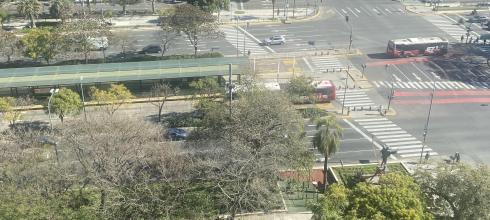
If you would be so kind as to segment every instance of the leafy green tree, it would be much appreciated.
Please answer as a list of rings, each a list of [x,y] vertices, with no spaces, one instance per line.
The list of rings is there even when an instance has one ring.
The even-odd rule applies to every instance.
[[[454,164],[437,164],[435,167],[431,166],[430,170],[425,167],[421,167],[415,172],[414,177],[425,195],[430,201],[429,206],[432,210],[434,214],[442,215],[441,218],[462,219],[490,219],[490,170],[488,166],[484,165],[479,165],[473,166],[462,163]]]
[[[304,102],[303,98],[306,97],[309,99],[314,99],[313,95],[315,91],[315,87],[312,84],[313,80],[308,77],[300,76],[298,77],[294,77],[294,78],[290,80],[287,90],[290,95],[293,99],[293,102]]]
[[[171,25],[178,33],[182,32],[186,35],[189,41],[194,48],[194,55],[197,57],[198,46],[202,39],[207,38],[219,38],[223,36],[223,34],[220,30],[216,19],[211,13],[203,11],[197,7],[192,5],[186,4],[182,4],[175,7],[175,12],[171,19]]]
[[[347,189],[344,185],[333,184],[319,200],[309,205],[310,208],[314,214],[314,218],[319,220],[330,219],[432,219],[432,215],[426,210],[424,199],[419,187],[410,176],[396,173],[390,173],[380,177],[379,184],[372,184],[364,182],[359,183],[351,189]]]
[[[208,12],[213,13],[217,12],[218,14],[218,21],[219,19],[221,10],[229,10],[230,1],[228,0],[187,0],[187,3],[198,7],[202,10]]]
[[[59,35],[55,32],[49,29],[45,28],[38,28],[36,29],[30,29],[27,34],[22,37],[21,42],[24,48],[24,55],[37,61],[41,56],[49,65],[51,59],[53,59],[59,52],[59,45],[60,47],[59,39]]]
[[[13,56],[19,53],[21,46],[21,44],[19,38],[13,32],[3,31],[5,30],[0,29],[0,55],[6,56],[7,58],[7,62],[10,63]]]
[[[79,94],[70,89],[65,88],[61,88],[59,92],[53,95],[53,97],[51,101],[51,108],[54,113],[58,115],[59,119],[63,122],[65,117],[70,114],[75,114],[79,113],[79,112],[82,107],[82,103]]]
[[[41,10],[41,4],[36,0],[22,0],[18,2],[17,6],[17,10],[20,14],[24,16],[30,20],[30,25],[31,29],[36,27],[34,19],[37,18],[37,17]]]
[[[196,90],[197,90],[198,95],[202,98],[209,98],[213,97],[216,93],[221,92],[221,88],[219,84],[215,78],[209,77],[193,81],[190,83],[190,87]]]
[[[122,84],[112,84],[108,90],[100,90],[95,87],[90,87],[90,94],[93,100],[99,103],[106,111],[109,115],[113,115],[123,104],[127,102],[134,97],[128,89]]]
[[[68,19],[72,17],[74,12],[74,4],[72,1],[68,0],[53,0],[49,9],[50,14],[54,17],[61,20],[63,23]]]
[[[340,140],[342,136],[342,130],[341,126],[337,122],[335,116],[327,116],[329,117],[319,119],[316,125],[317,131],[313,139],[313,143],[314,147],[318,149],[323,155],[325,160],[323,172],[324,172],[323,178],[324,190],[326,190],[328,185],[327,181],[328,167],[328,158],[337,152],[340,146]]]

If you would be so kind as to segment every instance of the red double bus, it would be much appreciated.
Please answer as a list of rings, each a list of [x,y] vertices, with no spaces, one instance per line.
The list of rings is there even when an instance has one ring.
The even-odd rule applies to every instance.
[[[336,88],[335,86],[331,80],[323,80],[325,81],[314,82],[315,89],[315,93],[316,101],[319,102],[328,102],[332,101],[336,99]]]
[[[447,53],[448,49],[448,42],[446,39],[439,37],[428,37],[426,38],[412,38],[389,40],[388,43],[387,50],[387,54],[393,57],[409,57],[423,55],[442,55]]]

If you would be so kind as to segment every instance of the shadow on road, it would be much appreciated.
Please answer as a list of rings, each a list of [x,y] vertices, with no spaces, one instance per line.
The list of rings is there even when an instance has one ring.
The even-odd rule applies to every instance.
[[[385,53],[376,53],[372,54],[367,54],[368,57],[372,59],[392,59],[392,57],[391,57]]]

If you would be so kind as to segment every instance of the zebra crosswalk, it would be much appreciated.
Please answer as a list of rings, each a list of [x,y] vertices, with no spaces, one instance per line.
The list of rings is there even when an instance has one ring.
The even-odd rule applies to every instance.
[[[317,57],[312,57],[311,60],[317,71],[324,72],[328,72],[341,71],[342,69],[346,69],[346,68],[338,58],[334,56],[321,56]]]
[[[371,118],[365,118],[353,119],[357,123],[372,135],[372,136],[391,149],[397,151],[396,155],[402,158],[407,158],[420,157],[422,151],[423,143],[401,128],[391,121],[386,118],[382,117],[375,117]],[[426,146],[423,150],[424,157],[427,152],[432,156],[439,155],[434,150]]]
[[[403,82],[399,81],[395,82],[387,81],[372,81],[373,84],[378,88],[384,87],[388,88],[392,87],[396,89],[424,89],[431,90],[434,86],[438,90],[461,90],[466,89],[464,90],[473,89],[486,89],[490,88],[490,83],[484,82],[466,82],[444,81],[438,81],[434,82],[426,81],[417,81]]]
[[[448,17],[444,17],[440,15],[425,15],[424,18],[452,37],[454,39],[447,39],[454,42],[455,41],[460,42],[461,40],[461,35],[462,37],[463,35],[466,40],[466,36],[467,32],[464,27],[460,26],[457,22],[453,20]],[[476,39],[477,35],[475,33],[471,32],[470,31],[470,36],[474,39]]]
[[[248,51],[250,51],[250,54],[268,54],[269,52],[265,50],[265,49],[252,39],[234,27],[221,27],[221,29],[224,33],[225,35],[225,39],[230,43],[236,48],[238,49],[240,54],[248,54]]]
[[[365,92],[368,90],[360,89],[351,89],[343,90],[341,89],[337,91],[336,96],[336,100],[346,108],[355,108],[353,107],[360,108],[367,108],[380,107],[376,105],[375,105],[373,101],[369,98]]]

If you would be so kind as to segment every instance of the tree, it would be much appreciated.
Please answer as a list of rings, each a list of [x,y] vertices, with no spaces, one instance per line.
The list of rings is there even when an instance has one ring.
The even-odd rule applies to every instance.
[[[53,0],[51,5],[49,9],[51,16],[61,20],[62,23],[66,22],[66,20],[72,17],[74,12],[74,5],[72,1],[68,0]]]
[[[425,195],[429,200],[429,206],[433,213],[441,215],[442,218],[463,219],[490,219],[490,170],[488,166],[484,165],[478,165],[475,167],[462,163],[456,163],[454,164],[437,164],[436,166],[422,167],[416,170],[414,177]]]
[[[294,164],[298,164],[301,157],[307,150],[306,143],[304,139],[302,120],[285,95],[281,93],[273,93],[258,88],[241,94],[240,99],[232,103],[231,110],[232,114],[223,114],[231,107],[223,103],[216,102],[211,107],[204,110],[203,125],[192,134],[187,143],[197,157],[194,174],[197,178],[209,181],[218,189],[215,193],[219,206],[233,216],[242,211],[268,210],[277,205],[275,194],[276,182],[279,170],[289,168]]]
[[[137,49],[136,48],[135,45],[136,44],[136,40],[133,39],[128,33],[129,32],[117,32],[113,34],[109,41],[114,45],[118,45],[120,47],[122,55],[125,56],[126,56],[126,52]]]
[[[208,12],[203,11],[196,7],[192,5],[186,4],[176,5],[174,15],[172,16],[171,25],[177,32],[181,32],[185,33],[189,41],[194,48],[194,55],[197,56],[198,46],[202,39],[207,38],[218,38],[224,35],[219,29],[218,24],[215,17]]]
[[[97,18],[84,17],[71,22],[63,24],[61,28],[64,35],[64,45],[76,52],[79,52],[83,54],[86,63],[88,63],[88,57],[91,51],[98,48],[94,48],[94,42],[100,39],[106,39],[110,34],[110,30],[107,24],[101,19]]]
[[[0,8],[0,29],[3,29],[4,25],[4,22],[7,21],[7,20],[9,16],[9,15],[6,9],[2,8]]]
[[[37,61],[41,56],[49,64],[51,59],[53,59],[59,52],[60,46],[59,41],[59,37],[58,33],[46,28],[39,28],[35,29],[32,29],[27,32],[27,34],[22,37],[21,42],[24,48],[24,55]]]
[[[413,180],[410,176],[397,173],[390,173],[381,177],[377,185],[364,182],[359,183],[351,189],[347,189],[344,185],[333,184],[317,202],[309,205],[314,214],[314,218],[319,220],[328,219],[432,219],[432,215],[427,212],[420,188]]]
[[[70,89],[64,88],[62,88],[58,93],[54,94],[52,99],[51,102],[51,108],[54,113],[57,114],[62,123],[63,123],[65,116],[69,115],[70,114],[75,114],[79,113],[79,112],[82,107],[82,105],[80,97],[77,93]]]
[[[192,88],[195,89],[200,97],[201,98],[209,98],[213,97],[216,93],[221,92],[221,88],[220,88],[219,84],[215,78],[208,77],[193,81],[188,85]]]
[[[287,90],[294,102],[304,103],[303,97],[308,97],[308,99],[314,99],[313,95],[315,91],[315,87],[313,85],[313,80],[308,77],[301,76],[297,77],[294,77],[294,78],[290,80]]]
[[[275,10],[276,0],[271,0],[272,2],[272,19],[275,19]]]
[[[3,119],[8,121],[10,125],[13,125],[17,123],[15,122],[19,120],[22,118],[23,112],[17,109],[16,108],[16,107],[28,105],[32,103],[32,100],[28,97],[21,97],[17,98],[9,97],[1,97],[0,100],[0,113],[2,113],[2,115]]]
[[[342,136],[342,130],[341,126],[337,122],[335,116],[328,116],[327,118],[323,118],[318,120],[316,125],[317,131],[313,139],[313,143],[314,147],[318,149],[323,155],[325,160],[323,172],[324,172],[323,178],[324,190],[326,191],[328,183],[327,184],[328,164],[328,157],[329,157],[338,151],[340,144],[340,139]]]
[[[30,20],[30,25],[31,29],[36,27],[34,20],[37,17],[41,10],[41,4],[36,0],[22,0],[18,2],[17,6],[17,10],[20,14],[24,16]]]
[[[175,95],[179,92],[179,88],[173,88],[168,84],[164,82],[160,83],[157,83],[152,86],[152,96],[153,98],[157,98],[159,100],[156,102],[150,102],[158,108],[158,122],[161,122],[162,111],[166,101],[168,97]]]
[[[116,0],[117,4],[121,5],[123,9],[123,15],[126,15],[126,6],[128,5],[135,4],[141,2],[141,0]]]
[[[134,97],[128,89],[122,84],[111,84],[109,90],[100,90],[95,87],[90,87],[90,94],[93,100],[97,102],[103,108],[104,108],[109,115],[113,115],[120,107],[130,99]]]
[[[229,0],[187,0],[187,3],[198,7],[202,10],[208,12],[213,13],[217,12],[218,14],[218,21],[220,17],[220,11],[223,10],[229,10],[229,6],[230,2]]]
[[[160,15],[159,19],[161,30],[160,29],[161,47],[162,51],[161,52],[161,56],[163,56],[168,49],[169,49],[170,45],[177,37],[177,32],[175,28],[173,27],[172,20],[173,16],[175,16],[175,8],[171,7],[170,7],[160,11],[159,15]]]
[[[21,44],[18,37],[12,32],[5,31],[1,29],[0,30],[0,54],[7,57],[7,62],[10,63],[13,56],[19,53],[21,45]]]

